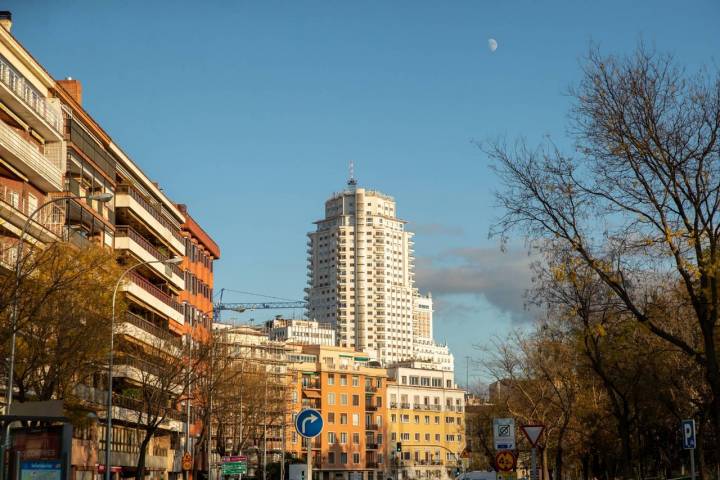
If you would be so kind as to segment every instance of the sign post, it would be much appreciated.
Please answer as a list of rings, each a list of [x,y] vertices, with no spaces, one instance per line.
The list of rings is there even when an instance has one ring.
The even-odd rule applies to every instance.
[[[538,441],[545,428],[544,425],[524,425],[520,427],[531,445],[531,480],[538,480],[537,461],[537,447]]]
[[[497,418],[493,420],[493,427],[494,445],[496,450],[515,450],[515,426],[514,419],[510,418]]]
[[[312,409],[304,409],[297,414],[295,420],[295,427],[298,433],[303,437],[307,439],[307,447],[306,480],[312,480],[312,451],[311,440],[322,432],[323,426],[323,420],[319,411]]]
[[[696,447],[696,436],[695,421],[692,419],[687,419],[681,421],[681,427],[683,439],[683,448],[689,450],[690,450],[691,476],[691,480],[695,480],[696,477],[694,451]]]

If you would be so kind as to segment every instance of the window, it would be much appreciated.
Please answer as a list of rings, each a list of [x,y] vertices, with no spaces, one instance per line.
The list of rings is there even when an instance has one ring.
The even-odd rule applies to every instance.
[[[430,439],[431,435],[428,433],[426,433],[425,436],[425,441],[430,441]]]
[[[343,375],[345,374],[341,375],[340,376],[340,385],[343,386],[347,386],[347,375]]]
[[[352,386],[355,387],[359,386],[359,377],[357,376],[353,376],[352,379]]]
[[[358,464],[360,461],[360,457],[359,453],[353,453],[353,462],[354,464]]]
[[[355,406],[359,406],[359,395],[352,395],[352,405]]]
[[[341,394],[340,397],[340,405],[347,405],[348,403],[348,398],[347,394]]]
[[[328,422],[329,423],[335,423],[335,413],[333,412],[329,412],[327,416]]]
[[[327,380],[327,384],[330,385],[334,385],[335,383],[335,381],[334,374],[328,374]]]
[[[347,433],[345,432],[341,432],[340,435],[340,443],[342,444],[346,444],[347,442]]]
[[[410,439],[410,434],[408,433],[402,433],[401,436],[402,440],[405,441],[409,441]]]
[[[409,415],[405,414],[404,414],[402,415],[401,416],[401,422],[404,423],[409,423]]]
[[[440,434],[435,434],[435,439],[436,441],[440,441]]]
[[[395,441],[397,440],[397,436],[396,432],[391,432],[391,441]]]
[[[356,445],[360,443],[359,440],[359,433],[353,433],[352,436],[353,444],[357,444]]]
[[[415,424],[419,424],[420,423],[420,419],[419,415],[415,415],[414,418],[414,422]]]
[[[397,421],[397,415],[395,414],[391,414],[391,421],[392,423],[396,423]]]
[[[424,417],[425,424],[430,424],[430,416],[427,415],[425,416]]]
[[[352,413],[352,425],[355,426],[359,426],[359,414],[354,413],[353,415]]]
[[[344,453],[344,452],[340,454],[340,463],[343,464],[347,464],[347,453]]]
[[[331,405],[335,405],[335,394],[333,393],[329,393],[328,396],[328,404]]]
[[[343,413],[341,413],[340,416],[340,424],[342,425],[347,424],[347,414]]]
[[[328,442],[329,444],[333,444],[337,443],[337,439],[335,433],[333,432],[328,432]]]
[[[328,463],[331,464],[335,464],[335,452],[329,452],[328,455]]]
[[[415,433],[414,438],[415,441],[419,441],[420,439],[420,433]]]
[[[452,388],[452,380],[448,379],[447,381],[446,379],[446,388]]]
[[[436,424],[440,424],[440,418],[439,416],[435,416],[434,419],[434,423]]]
[[[382,386],[382,380],[381,378],[377,378],[376,381],[376,386],[377,388],[381,388]]]

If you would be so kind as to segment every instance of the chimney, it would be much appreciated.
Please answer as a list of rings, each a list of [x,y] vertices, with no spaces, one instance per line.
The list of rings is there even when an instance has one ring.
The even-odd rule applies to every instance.
[[[0,24],[3,28],[9,32],[11,31],[12,23],[12,15],[10,11],[0,11]]]
[[[80,105],[82,105],[82,88],[81,83],[77,80],[68,77],[63,80],[57,80],[57,82],[76,102]]]

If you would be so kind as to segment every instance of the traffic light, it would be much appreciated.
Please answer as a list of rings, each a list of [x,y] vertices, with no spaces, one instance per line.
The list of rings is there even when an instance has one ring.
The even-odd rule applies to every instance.
[[[397,442],[396,447],[396,452],[401,453],[402,451],[402,442]]]

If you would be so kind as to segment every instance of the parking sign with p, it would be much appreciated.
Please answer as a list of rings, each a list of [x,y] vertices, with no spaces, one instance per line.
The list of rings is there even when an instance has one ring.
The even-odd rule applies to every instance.
[[[688,419],[686,420],[682,420],[681,424],[681,428],[683,441],[683,449],[696,449],[696,440],[695,421],[692,419]]]

